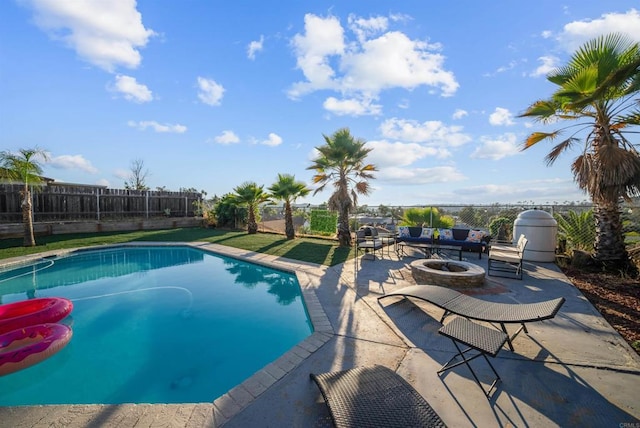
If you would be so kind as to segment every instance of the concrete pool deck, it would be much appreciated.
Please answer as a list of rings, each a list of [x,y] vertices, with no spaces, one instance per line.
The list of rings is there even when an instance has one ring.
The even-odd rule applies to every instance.
[[[640,426],[640,357],[600,315],[597,311],[552,263],[525,263],[524,280],[489,277],[486,286],[474,292],[491,301],[510,303],[534,302],[562,296],[567,300],[554,320],[528,324],[529,335],[522,333],[514,340],[515,352],[505,348],[491,361],[502,378],[491,400],[487,400],[466,367],[461,366],[439,377],[436,372],[454,353],[455,349],[450,340],[437,334],[442,310],[426,303],[391,297],[378,302],[377,297],[412,283],[409,266],[414,257],[399,259],[392,253],[372,261],[370,254],[332,267],[314,265],[212,244],[191,244],[215,252],[296,272],[315,328],[313,335],[236,387],[211,403],[163,405],[88,405],[0,407],[0,425],[16,427],[193,427],[214,426],[237,427],[313,427],[332,426],[329,414],[317,386],[308,378],[310,374],[378,364],[391,368],[408,381],[426,399],[447,425],[453,427],[476,426],[486,427],[519,426]],[[472,363],[484,382],[491,373],[481,359]],[[486,258],[480,259],[471,252],[464,260],[486,268]]]

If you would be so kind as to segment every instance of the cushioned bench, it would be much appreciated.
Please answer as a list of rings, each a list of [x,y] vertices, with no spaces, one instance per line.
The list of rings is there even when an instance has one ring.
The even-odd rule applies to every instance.
[[[453,246],[460,247],[461,251],[477,252],[480,259],[487,246],[491,237],[480,230],[475,230],[456,228],[449,229],[406,226],[399,226],[396,241],[398,243],[421,244],[419,243],[432,244],[437,243],[442,246]],[[399,256],[401,255],[402,245],[396,247]]]
[[[393,296],[407,298],[414,298],[428,302],[445,310],[439,322],[442,323],[448,315],[455,314],[470,319],[499,324],[503,332],[508,335],[507,342],[510,349],[514,350],[512,342],[521,331],[528,333],[525,323],[536,322],[554,318],[566,300],[562,297],[550,300],[533,303],[515,304],[490,302],[469,296],[448,288],[430,285],[417,285],[405,287],[377,299],[379,300]],[[520,328],[510,336],[505,325],[510,324],[521,324]]]
[[[396,427],[445,427],[444,423],[431,407],[415,389],[399,375],[387,367],[377,365],[372,367],[360,367],[343,371],[310,375],[317,385],[321,392],[330,412],[334,425],[339,428],[379,427],[383,428]]]

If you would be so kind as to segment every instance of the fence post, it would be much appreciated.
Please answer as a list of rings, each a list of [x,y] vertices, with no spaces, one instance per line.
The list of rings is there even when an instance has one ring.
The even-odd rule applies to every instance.
[[[148,220],[149,216],[149,191],[147,190],[145,194],[145,209],[146,217]]]
[[[97,221],[100,221],[100,193],[101,189],[99,188],[97,189],[96,190],[96,200],[97,206],[96,211]]]
[[[188,197],[186,196],[184,197],[185,203],[185,219],[188,215]]]

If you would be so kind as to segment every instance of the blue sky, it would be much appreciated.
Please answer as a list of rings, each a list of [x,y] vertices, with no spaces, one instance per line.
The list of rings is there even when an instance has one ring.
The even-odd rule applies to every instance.
[[[576,188],[569,168],[575,153],[565,155],[550,168],[543,161],[552,144],[540,144],[522,153],[518,147],[530,132],[543,129],[542,125],[515,117],[538,99],[548,97],[555,89],[544,77],[549,70],[564,64],[579,45],[596,36],[617,30],[640,42],[640,8],[636,0],[591,1],[577,0],[427,2],[423,0],[350,2],[298,1],[293,0],[216,2],[201,0],[7,0],[0,2],[0,149],[10,151],[38,146],[50,153],[43,174],[62,182],[96,184],[122,189],[134,160],[141,159],[148,171],[147,185],[172,190],[191,187],[221,196],[247,180],[269,187],[281,172],[291,174],[312,186],[309,165],[324,136],[346,126],[373,149],[368,160],[378,167],[372,193],[359,199],[360,204],[408,205],[586,201],[587,197]],[[322,203],[329,198],[331,187],[299,202]]]

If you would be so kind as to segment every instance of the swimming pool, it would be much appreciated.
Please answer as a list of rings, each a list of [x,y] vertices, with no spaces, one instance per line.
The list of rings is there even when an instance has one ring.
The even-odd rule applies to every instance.
[[[64,322],[72,326],[74,334],[70,344],[53,357],[23,371],[0,377],[0,406],[43,404],[195,403],[211,401],[236,385],[310,335],[312,331],[295,275],[185,246],[155,247],[126,247],[97,251],[82,251],[65,257],[46,259],[11,270],[0,271],[0,297],[3,304],[34,297],[61,296],[74,301],[74,311]]]

